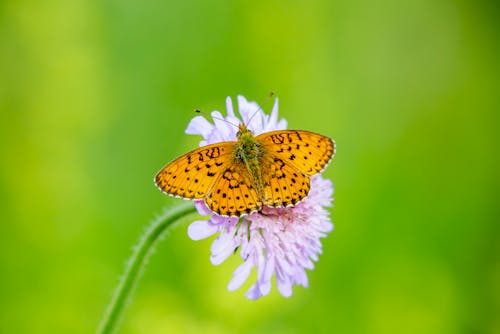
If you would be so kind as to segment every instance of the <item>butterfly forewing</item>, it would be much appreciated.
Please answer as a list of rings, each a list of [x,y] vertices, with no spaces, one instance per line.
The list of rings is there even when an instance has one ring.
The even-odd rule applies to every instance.
[[[283,160],[287,164],[292,165],[307,175],[313,175],[320,172],[324,169],[335,153],[335,144],[331,139],[325,136],[308,131],[298,130],[281,130],[264,133],[255,138],[262,144],[264,150]]]
[[[231,164],[233,152],[236,142],[221,142],[196,149],[184,155],[173,161],[166,166],[156,175],[155,180],[156,184],[161,190],[170,195],[191,199],[201,199],[205,198],[223,171]]]

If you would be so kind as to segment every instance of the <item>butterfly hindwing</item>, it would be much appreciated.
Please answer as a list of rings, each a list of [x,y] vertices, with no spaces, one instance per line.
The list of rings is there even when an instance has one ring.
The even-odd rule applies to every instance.
[[[280,130],[259,134],[256,138],[262,145],[264,149],[287,163],[292,165],[307,175],[313,175],[320,172],[324,169],[335,153],[335,144],[331,139],[325,136],[308,131],[298,130]]]
[[[211,210],[222,216],[237,217],[251,213],[260,210],[262,205],[254,185],[244,164],[240,162],[232,161],[234,162],[223,171],[204,201]]]
[[[310,188],[310,178],[294,166],[285,162],[285,161],[277,156],[270,154],[261,160],[262,168],[263,196],[263,203],[268,206],[275,207],[287,207],[296,205],[307,196]]]
[[[190,199],[204,199],[223,171],[231,164],[233,152],[236,142],[221,142],[196,149],[182,156],[171,162],[166,166],[156,175],[155,180],[156,185],[164,192],[170,195]]]

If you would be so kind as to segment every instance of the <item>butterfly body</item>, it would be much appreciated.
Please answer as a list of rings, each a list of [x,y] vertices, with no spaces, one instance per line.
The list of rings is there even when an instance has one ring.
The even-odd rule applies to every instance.
[[[323,135],[301,130],[281,130],[264,133],[256,136],[244,125],[240,124],[237,136],[237,141],[216,143],[193,150],[168,164],[156,175],[155,183],[162,191],[170,195],[190,199],[203,199],[211,210],[221,216],[238,217],[260,211],[264,205],[271,207],[283,207],[294,206],[307,196],[310,188],[310,176],[320,172],[324,169],[334,154],[335,146],[331,139]]]
[[[261,158],[265,152],[264,151],[260,142],[256,140],[252,132],[245,127],[242,123],[237,134],[238,141],[235,147],[235,153],[232,161],[237,164],[243,162],[245,165],[246,169],[251,176],[257,192],[261,196],[263,192],[262,177],[260,166],[261,166]]]

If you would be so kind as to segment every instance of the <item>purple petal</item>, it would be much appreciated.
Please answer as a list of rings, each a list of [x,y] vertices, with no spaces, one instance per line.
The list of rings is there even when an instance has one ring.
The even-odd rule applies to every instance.
[[[283,272],[285,274],[289,274],[293,273],[293,270],[291,265],[288,259],[283,258],[278,261],[278,264],[280,268]]]
[[[194,201],[195,206],[197,210],[200,215],[208,215],[213,213],[207,206],[203,200],[196,200],[198,201]]]
[[[285,279],[277,279],[277,285],[278,289],[283,296],[288,298],[292,296],[292,284],[289,278],[287,277],[283,278]]]
[[[221,139],[224,141],[235,140],[232,136],[234,132],[234,130],[231,125],[224,121],[221,120],[224,119],[222,115],[219,111],[212,111],[211,115],[214,121],[215,127],[218,134],[220,134]]]
[[[213,125],[207,120],[202,116],[196,116],[191,120],[186,129],[186,134],[202,135],[204,137],[208,136],[212,130],[213,129]]]
[[[242,241],[240,249],[240,254],[242,258],[246,261],[250,255],[252,251],[252,245],[247,239],[243,238]],[[241,225],[240,228],[241,230]]]
[[[276,126],[275,130],[283,130],[287,128],[287,121],[285,119],[281,119]]]
[[[314,264],[308,257],[306,258],[301,261],[301,265],[305,268],[310,270],[314,269]]]
[[[333,231],[334,227],[334,226],[331,222],[325,221],[323,221],[322,224],[322,231],[325,232],[329,232]]]
[[[248,115],[250,111],[248,109],[248,102],[244,96],[240,95],[237,96],[238,111],[242,118],[244,123],[247,123],[249,115]]]
[[[303,286],[307,288],[308,286],[308,280],[307,273],[302,269],[301,271],[300,269],[296,275],[295,280],[297,283],[298,284]]]
[[[233,291],[237,289],[246,281],[254,266],[254,264],[249,260],[247,260],[241,265],[233,272],[233,277],[229,283],[228,285],[228,289],[229,291]]]
[[[246,293],[245,295],[248,299],[253,300],[257,299],[262,296],[262,295],[259,288],[258,283],[255,283]]]
[[[266,295],[269,294],[271,287],[271,281],[272,273],[273,275],[275,269],[274,262],[274,255],[273,257],[272,254],[267,258],[267,260],[264,265],[264,269],[261,274],[259,278],[259,287],[262,294],[262,295]]]
[[[240,119],[236,117],[232,116],[225,117],[227,118],[225,119],[229,122],[228,124],[231,128],[231,132],[230,139],[231,141],[236,140],[237,136],[236,135],[239,129],[239,125],[242,123]]]
[[[199,240],[204,239],[212,235],[218,231],[219,230],[219,226],[215,224],[211,224],[210,221],[203,220],[199,220],[192,223],[188,226],[188,236],[193,240]]]
[[[206,138],[205,145],[221,142],[227,140],[223,137],[223,133],[218,131],[218,129],[215,129],[215,131],[212,131]]]
[[[263,113],[260,109],[257,103],[253,102],[248,102],[246,98],[242,95],[238,95],[237,98],[238,104],[238,108],[240,115],[241,115],[244,122],[248,127],[248,128],[252,130],[256,133],[258,133],[262,132],[262,128],[254,127],[254,122],[253,119],[251,124],[249,124],[249,120],[253,113],[257,112],[259,109],[259,112]]]
[[[233,108],[232,101],[231,97],[228,96],[226,99],[226,105],[227,115],[233,117],[235,116]]]
[[[276,129],[277,122],[278,118],[278,98],[276,98],[272,110],[271,114],[269,116],[267,123],[265,127],[265,131],[271,131]]]
[[[257,265],[257,281],[256,286],[255,288],[259,290],[259,294],[260,296],[269,294],[270,288],[270,282],[266,282],[265,278],[266,260],[262,254],[258,254]]]
[[[231,255],[234,250],[238,245],[237,241],[232,237],[232,233],[228,233],[220,234],[214,241],[211,246],[211,252],[212,254],[210,258],[213,265],[217,265],[221,263],[226,260],[229,255]]]

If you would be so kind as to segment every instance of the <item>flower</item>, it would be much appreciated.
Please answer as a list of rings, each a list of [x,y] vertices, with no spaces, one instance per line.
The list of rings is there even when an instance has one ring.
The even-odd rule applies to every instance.
[[[247,298],[256,299],[269,293],[271,289],[271,279],[274,274],[279,292],[286,297],[291,297],[293,285],[309,286],[305,269],[312,269],[322,251],[320,239],[333,229],[326,207],[332,205],[333,187],[332,182],[318,174],[311,177],[311,186],[308,196],[294,207],[282,208],[263,207],[261,211],[239,218],[230,218],[218,216],[209,210],[203,201],[195,201],[199,214],[211,215],[209,219],[195,221],[188,228],[188,236],[195,241],[219,233],[211,246],[211,262],[215,265],[220,264],[238,249],[243,260],[242,264],[233,272],[233,276],[228,285],[228,290],[232,291],[240,287],[247,279],[253,268],[257,268],[257,280],[246,293]],[[227,116],[225,117],[218,111],[212,111],[213,124],[202,116],[197,116],[192,119],[186,130],[187,134],[203,135],[200,146],[225,141],[235,141],[238,129],[235,125],[241,123],[233,110],[232,100],[229,96],[226,100]],[[256,135],[269,131],[286,129],[287,123],[284,119],[278,120],[278,99],[276,99],[270,115],[266,115],[255,102],[249,102],[242,96],[238,96],[238,109],[244,124]]]

